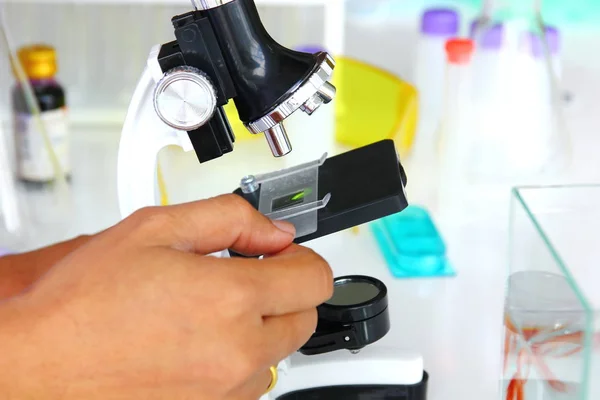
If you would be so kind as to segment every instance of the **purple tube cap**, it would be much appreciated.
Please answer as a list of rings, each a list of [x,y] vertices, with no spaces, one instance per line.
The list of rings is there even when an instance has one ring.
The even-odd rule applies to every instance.
[[[421,23],[421,33],[430,36],[440,36],[444,37],[457,35],[459,31],[460,19],[458,12],[450,8],[433,8],[425,11],[422,16]]]
[[[530,50],[531,54],[535,57],[543,57],[545,53],[543,39],[540,34],[533,32],[528,32],[525,38],[525,43],[526,49]],[[560,34],[558,29],[548,25],[545,29],[545,34],[550,54],[554,55],[558,53],[560,49]]]
[[[303,45],[295,48],[295,50],[300,52],[313,54],[321,52],[327,52],[325,48],[321,46],[317,45]]]
[[[489,50],[497,50],[502,47],[504,30],[502,24],[496,24],[490,27],[479,27],[477,19],[471,23],[470,30],[470,37],[478,43],[478,47]]]

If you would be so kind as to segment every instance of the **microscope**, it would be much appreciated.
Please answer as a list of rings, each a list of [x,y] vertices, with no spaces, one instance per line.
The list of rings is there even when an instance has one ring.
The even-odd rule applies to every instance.
[[[123,128],[118,157],[118,189],[121,214],[124,218],[139,209],[157,204],[157,161],[159,152],[166,146],[176,146],[195,153],[201,165],[234,151],[235,137],[223,107],[233,100],[241,121],[252,134],[263,134],[274,157],[283,157],[293,150],[283,122],[296,111],[310,115],[334,99],[337,90],[330,82],[336,65],[333,57],[325,52],[313,54],[290,50],[277,43],[264,28],[254,0],[192,0],[193,11],[172,18],[175,40],[152,48],[145,69],[134,93]],[[372,345],[387,335],[391,328],[386,287],[380,280],[366,276],[348,276],[335,279],[334,296],[318,308],[319,322],[315,333],[301,349],[277,366],[279,380],[263,400],[318,400],[322,399],[425,400],[428,377],[419,354]],[[406,177],[392,140],[386,140],[331,157],[325,154],[318,160],[261,175],[242,175],[239,187],[231,189],[270,219],[290,221],[297,228],[296,243],[304,243],[402,211],[408,205],[405,193]],[[217,257],[242,257],[226,249]]]

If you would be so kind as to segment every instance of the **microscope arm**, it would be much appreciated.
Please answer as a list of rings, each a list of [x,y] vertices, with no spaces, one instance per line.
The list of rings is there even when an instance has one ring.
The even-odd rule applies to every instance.
[[[193,147],[186,132],[177,131],[163,123],[157,115],[153,106],[154,90],[157,82],[162,76],[162,72],[155,67],[157,47],[151,53],[147,65],[134,93],[126,118],[123,129],[118,154],[118,192],[121,217],[125,218],[137,210],[146,207],[158,205],[157,184],[156,176],[158,155],[163,148],[172,145],[180,146],[184,151],[192,151]]]

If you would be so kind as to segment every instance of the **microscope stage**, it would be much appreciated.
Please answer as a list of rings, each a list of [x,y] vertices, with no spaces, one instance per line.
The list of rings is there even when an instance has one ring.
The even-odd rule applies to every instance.
[[[405,194],[406,176],[397,154],[394,142],[390,140],[384,140],[327,159],[318,169],[318,198],[322,199],[330,196],[326,206],[317,210],[318,220],[316,232],[296,238],[295,243],[302,243],[370,222],[402,211],[409,205]],[[273,208],[296,207],[303,197],[291,192],[288,199],[282,198],[273,203]],[[259,210],[257,199],[260,197],[260,187],[257,192],[249,195],[243,193],[240,188],[234,192],[243,197]]]
[[[296,243],[302,243],[370,222],[403,211],[408,205],[404,187],[406,183],[406,176],[399,160],[393,140],[385,140],[329,158],[319,169],[319,183],[318,188],[319,198],[323,198],[326,194],[331,193],[331,198],[326,207],[318,211],[318,232],[296,239]]]

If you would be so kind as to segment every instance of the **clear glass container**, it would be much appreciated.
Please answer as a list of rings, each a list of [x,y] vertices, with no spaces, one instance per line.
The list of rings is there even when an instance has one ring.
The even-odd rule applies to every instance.
[[[548,400],[563,399],[584,400],[600,398],[600,303],[600,269],[597,264],[600,253],[598,234],[600,230],[600,186],[582,186],[526,187],[513,190],[510,235],[510,265],[505,304],[504,376],[502,388],[502,399],[519,400]]]

